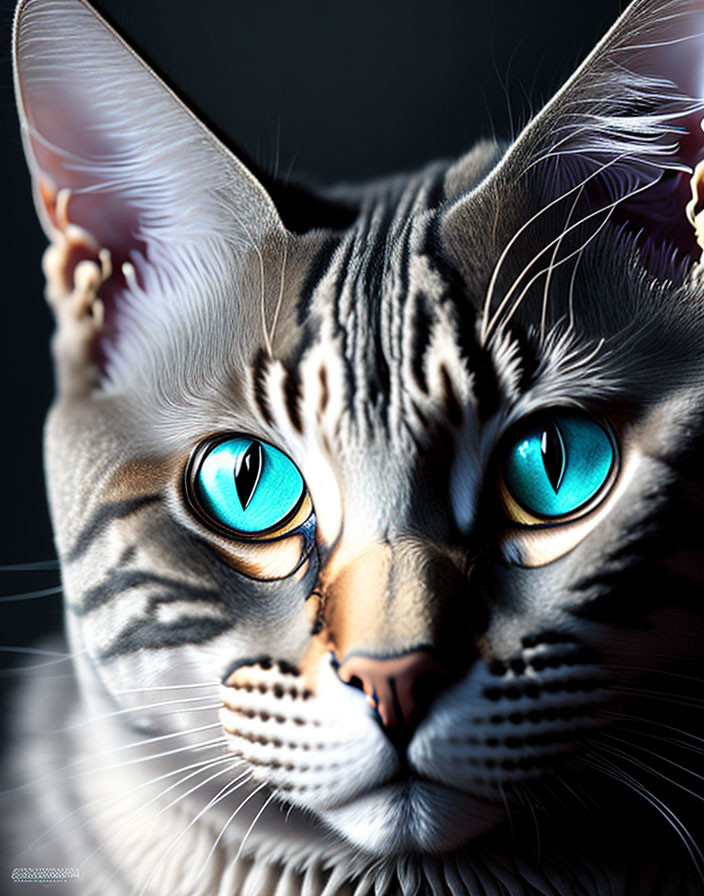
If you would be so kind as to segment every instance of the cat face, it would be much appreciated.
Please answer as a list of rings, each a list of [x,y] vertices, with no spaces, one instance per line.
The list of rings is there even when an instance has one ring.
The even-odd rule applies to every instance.
[[[693,632],[701,624],[697,470],[690,458],[701,433],[704,326],[699,249],[685,209],[692,170],[702,154],[699,56],[688,57],[702,17],[695,3],[636,3],[559,95],[508,150],[482,144],[454,165],[437,165],[322,206],[318,228],[297,232],[258,180],[206,130],[86,5],[76,0],[26,1],[17,17],[17,85],[24,135],[40,215],[53,244],[44,261],[58,328],[54,346],[60,390],[46,430],[49,491],[65,586],[68,626],[88,704],[108,699],[126,711],[123,722],[198,750],[205,735],[239,759],[251,792],[271,795],[273,810],[293,808],[303,831],[324,826],[371,855],[447,852],[504,823],[509,806],[537,782],[614,772],[609,754],[628,691],[635,700],[654,670],[678,673],[678,658],[696,656]],[[188,704],[189,687],[209,680],[221,704],[216,728]],[[141,690],[183,687],[183,702],[171,716],[143,707]],[[674,720],[648,702],[630,712],[664,726]]]

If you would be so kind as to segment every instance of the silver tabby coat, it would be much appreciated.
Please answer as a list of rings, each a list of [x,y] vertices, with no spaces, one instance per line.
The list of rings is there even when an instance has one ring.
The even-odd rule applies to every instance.
[[[704,419],[704,277],[700,263],[698,164],[704,154],[704,3],[692,0],[636,0],[563,89],[508,148],[484,142],[458,161],[353,190],[295,195],[250,169],[213,136],[83,0],[23,0],[18,9],[14,45],[17,100],[38,212],[51,244],[45,256],[48,298],[56,314],[57,397],[46,430],[47,473],[76,679],[28,680],[18,699],[28,730],[15,741],[9,865],[80,867],[70,893],[150,896],[274,896],[350,894],[692,896],[704,888],[701,846],[702,512],[704,485],[697,457]],[[301,472],[302,492],[291,512],[257,529],[238,529],[204,506],[202,469],[214,446],[250,445],[235,474],[242,514],[260,484],[263,451]],[[542,457],[556,497],[576,449],[562,443],[569,426],[598,432],[614,459],[595,494],[553,514],[515,495],[532,432],[542,432]],[[578,493],[597,469],[590,461],[572,481]],[[260,499],[264,519],[281,492]]]

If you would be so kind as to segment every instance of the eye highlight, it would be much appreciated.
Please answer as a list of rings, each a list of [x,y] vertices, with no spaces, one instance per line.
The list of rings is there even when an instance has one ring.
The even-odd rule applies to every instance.
[[[528,422],[512,440],[505,455],[501,473],[500,489],[505,509],[513,521],[525,524],[547,523],[570,517],[589,508],[605,491],[606,486],[612,482],[617,463],[617,452],[615,440],[610,429],[581,413],[570,411],[555,411],[548,415],[541,415]]]
[[[187,470],[186,487],[192,504],[212,527],[245,537],[266,536],[271,538],[291,530],[290,524],[305,512],[300,522],[304,522],[312,509],[303,478],[294,463],[280,450],[269,444],[248,436],[230,436],[206,441],[196,451]]]

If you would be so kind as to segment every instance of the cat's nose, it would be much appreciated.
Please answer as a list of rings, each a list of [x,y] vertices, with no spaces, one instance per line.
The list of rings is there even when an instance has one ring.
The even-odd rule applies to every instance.
[[[434,654],[426,650],[417,650],[406,654],[385,658],[356,655],[349,656],[337,668],[338,677],[348,685],[362,690],[366,695],[369,703],[377,712],[382,725],[390,739],[398,745],[407,745],[415,728],[424,716],[431,702],[450,682],[452,677],[449,671]]]

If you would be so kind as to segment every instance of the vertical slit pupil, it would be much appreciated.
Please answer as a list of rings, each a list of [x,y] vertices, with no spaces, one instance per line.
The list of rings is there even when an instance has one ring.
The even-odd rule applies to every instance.
[[[563,481],[567,460],[563,437],[558,427],[553,421],[546,425],[541,438],[541,452],[546,473],[556,495]]]
[[[240,459],[236,467],[234,476],[237,493],[243,510],[246,510],[254,494],[259,481],[263,464],[263,451],[260,442],[252,442]]]

